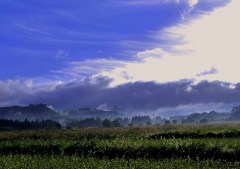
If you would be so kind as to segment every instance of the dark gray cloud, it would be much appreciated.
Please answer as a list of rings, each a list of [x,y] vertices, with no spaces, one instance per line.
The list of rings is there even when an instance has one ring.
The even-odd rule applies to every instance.
[[[223,109],[225,104],[227,106],[240,103],[240,84],[236,84],[234,85],[229,83],[217,81],[214,82],[202,81],[196,84],[192,81],[186,80],[166,83],[146,82],[127,83],[114,87],[108,87],[112,80],[104,77],[100,77],[96,78],[88,78],[83,81],[57,85],[52,89],[45,90],[40,90],[29,88],[29,82],[21,83],[18,81],[9,81],[0,83],[0,102],[1,106],[17,104],[44,103],[51,105],[60,110],[71,109],[77,109],[81,107],[101,107],[102,104],[106,108],[112,109],[114,105],[118,105],[118,110],[128,113],[131,112],[137,112],[141,113],[148,112],[159,112],[166,115],[168,111],[173,115],[175,110],[177,114],[184,113],[190,109],[194,111],[201,110],[206,111],[207,107],[202,105],[210,105],[209,110],[214,109],[214,105],[216,105],[216,109]]]
[[[46,103],[52,105],[56,108],[61,109],[76,109],[82,107],[97,107],[101,105],[108,105],[111,109],[114,105],[118,105],[119,110],[125,112],[133,112],[140,111],[138,112],[158,111],[159,109],[168,110],[165,108],[172,108],[184,105],[202,105],[212,103],[211,109],[213,109],[215,104],[221,104],[221,108],[225,104],[227,105],[240,103],[240,84],[235,84],[235,86],[229,83],[216,81],[214,82],[203,81],[195,85],[192,81],[185,80],[167,83],[145,82],[128,83],[111,88],[108,87],[111,82],[111,79],[100,77],[102,78],[89,79],[79,82],[74,82],[62,85],[58,85],[54,90],[46,92],[40,92],[29,97],[21,102],[26,104],[31,103]],[[207,110],[205,106],[203,110]]]

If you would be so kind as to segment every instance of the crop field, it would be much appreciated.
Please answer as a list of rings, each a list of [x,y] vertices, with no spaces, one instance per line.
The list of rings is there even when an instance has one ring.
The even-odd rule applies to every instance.
[[[240,168],[240,124],[235,123],[231,124],[194,125],[173,125],[161,126],[139,127],[115,128],[94,128],[51,130],[17,131],[0,132],[0,168],[6,169],[29,168],[60,168],[72,169],[79,168],[102,168],[106,169],[119,168],[134,168],[138,169],[145,168],[216,168]]]

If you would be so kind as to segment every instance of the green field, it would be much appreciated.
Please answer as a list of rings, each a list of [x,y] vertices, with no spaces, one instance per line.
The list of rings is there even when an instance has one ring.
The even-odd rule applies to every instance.
[[[0,168],[8,169],[13,168],[78,168],[164,168],[240,168],[240,124],[234,124],[191,125],[174,125],[162,126],[140,127],[116,128],[97,128],[75,129],[49,130],[27,131],[22,131],[0,132]]]

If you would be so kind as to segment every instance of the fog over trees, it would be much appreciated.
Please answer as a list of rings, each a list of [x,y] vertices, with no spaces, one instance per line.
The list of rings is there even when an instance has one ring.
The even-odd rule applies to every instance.
[[[118,112],[116,108],[111,111],[107,111],[99,110],[96,108],[80,108],[77,110],[69,110],[65,112],[60,112],[53,109],[49,106],[45,104],[31,104],[27,106],[20,106],[4,107],[0,108],[0,119],[1,129],[3,130],[14,129],[12,130],[33,129],[60,128],[63,127],[71,128],[94,127],[121,127],[136,126],[159,125],[164,125],[193,124],[202,124],[220,122],[225,122],[240,121],[240,106],[236,106],[232,108],[231,112],[218,112],[213,110],[208,112],[197,113],[193,113],[186,115],[182,115],[172,116],[169,118],[159,116],[148,115],[142,115],[126,116],[125,114]]]

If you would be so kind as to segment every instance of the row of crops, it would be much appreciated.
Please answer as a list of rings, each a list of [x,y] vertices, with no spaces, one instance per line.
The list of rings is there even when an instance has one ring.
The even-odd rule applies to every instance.
[[[226,139],[222,140],[202,139],[204,140],[188,139],[184,140],[178,139],[167,139],[159,141],[154,141],[145,139],[139,140],[130,140],[132,139],[125,140],[121,139],[103,140],[93,140],[89,141],[87,140],[76,142],[69,141],[67,140],[61,141],[57,144],[49,144],[50,142],[30,140],[26,142],[21,143],[21,141],[11,142],[1,142],[0,149],[0,154],[3,155],[17,154],[36,155],[68,155],[89,156],[97,158],[104,158],[108,159],[121,158],[131,159],[140,158],[156,159],[171,158],[183,158],[190,157],[194,159],[218,159],[232,161],[237,161],[240,157],[240,139]]]
[[[0,168],[13,168],[18,165],[24,165],[25,161],[30,161],[27,166],[19,168],[35,168],[36,163],[44,163],[40,166],[49,165],[42,168],[97,168],[117,168],[180,168],[186,166],[193,166],[189,168],[219,168],[219,166],[226,166],[222,168],[240,168],[240,124],[216,124],[214,125],[186,126],[182,125],[178,126],[174,126],[126,128],[107,129],[101,128],[75,129],[69,130],[64,129],[60,130],[17,131],[13,132],[0,132]]]
[[[230,169],[239,168],[240,164],[239,162],[232,162],[216,160],[209,160],[211,159],[203,160],[194,160],[190,158],[178,159],[163,159],[159,160],[145,159],[140,158],[136,159],[119,159],[121,158],[115,159],[99,159],[90,157],[68,156],[41,156],[19,155],[9,155],[7,156],[0,156],[0,168],[5,169],[40,169],[38,168],[47,169],[184,169],[188,168],[195,169],[193,168],[200,169],[225,169],[229,168]]]

